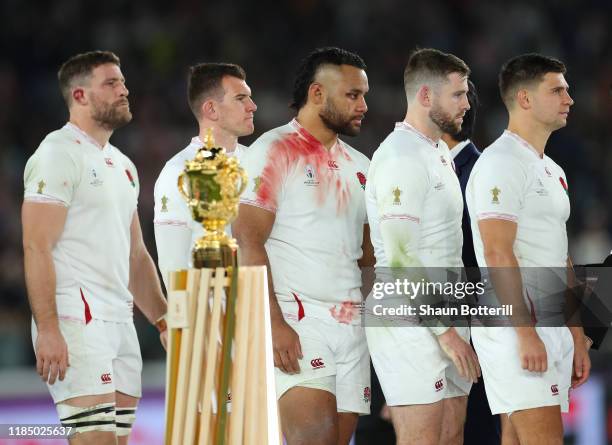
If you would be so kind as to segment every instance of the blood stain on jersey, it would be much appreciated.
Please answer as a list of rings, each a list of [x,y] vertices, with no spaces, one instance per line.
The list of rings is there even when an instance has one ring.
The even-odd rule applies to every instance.
[[[499,204],[499,196],[501,192],[501,191],[496,185],[491,191],[492,197],[492,201],[490,201],[494,204]]]
[[[393,201],[393,205],[401,205],[401,202],[400,197],[402,193],[401,189],[397,186],[392,190],[393,197],[394,197]]]
[[[351,301],[343,301],[338,310],[335,304],[330,310],[331,315],[337,322],[345,324],[350,324],[354,318],[358,311],[357,305]]]
[[[38,187],[37,192],[38,194],[42,194],[43,192],[43,190],[46,185],[47,184],[43,181],[45,180],[42,180],[38,182]]]
[[[161,207],[161,212],[168,212],[167,204],[169,200],[167,197],[168,196],[163,195],[161,199],[162,209]]]

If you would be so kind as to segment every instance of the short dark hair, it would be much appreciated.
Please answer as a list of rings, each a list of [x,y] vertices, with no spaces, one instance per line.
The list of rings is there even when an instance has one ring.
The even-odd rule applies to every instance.
[[[562,62],[554,58],[534,53],[528,53],[512,58],[503,65],[499,75],[499,87],[501,98],[508,109],[512,103],[516,92],[521,88],[541,81],[545,74],[550,73],[566,73],[566,67]]]
[[[61,92],[66,104],[70,107],[72,100],[71,92],[74,85],[78,82],[86,82],[96,67],[106,64],[113,64],[120,67],[120,58],[112,52],[108,51],[100,51],[98,50],[75,55],[62,64],[58,72],[58,79]]]
[[[224,93],[222,86],[222,79],[226,76],[234,77],[242,80],[246,80],[246,74],[243,68],[238,65],[229,63],[202,63],[190,67],[188,75],[188,99],[189,105],[196,118],[200,118],[200,110],[203,103],[212,96],[222,98]]]
[[[413,97],[422,83],[427,80],[445,80],[448,75],[452,73],[458,73],[464,76],[469,76],[470,70],[466,63],[455,55],[447,53],[432,48],[416,49],[410,56],[404,71],[404,87],[408,98]]]
[[[475,85],[471,80],[468,80],[468,89],[467,98],[471,108],[465,112],[461,129],[457,134],[453,135],[453,139],[459,142],[469,139],[471,139],[473,134],[476,120],[476,111],[480,104]]]
[[[319,68],[324,65],[334,65],[338,66],[345,65],[349,65],[364,70],[368,69],[362,58],[358,55],[349,51],[335,47],[316,48],[302,60],[298,68],[294,82],[292,103],[289,107],[299,110],[306,104],[308,95],[308,90],[310,86],[314,81],[315,76]]]

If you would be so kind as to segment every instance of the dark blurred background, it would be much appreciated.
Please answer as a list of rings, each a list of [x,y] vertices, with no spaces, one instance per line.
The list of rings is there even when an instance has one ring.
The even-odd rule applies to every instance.
[[[410,51],[416,47],[433,47],[454,53],[468,62],[482,102],[477,116],[475,144],[483,149],[499,136],[508,120],[497,91],[497,74],[502,63],[514,55],[533,51],[555,56],[567,64],[570,93],[575,101],[567,127],[552,136],[546,152],[566,170],[573,210],[568,226],[571,253],[576,264],[600,262],[612,249],[612,129],[612,38],[612,4],[609,0],[502,2],[465,0],[421,2],[382,0],[325,1],[321,0],[238,2],[111,0],[96,3],[73,0],[40,1],[1,0],[0,12],[0,165],[0,370],[31,369],[34,362],[29,331],[30,316],[24,290],[20,222],[24,164],[46,134],[64,124],[68,115],[57,86],[56,73],[61,63],[76,53],[97,49],[111,50],[120,55],[129,90],[134,120],[110,139],[136,163],[142,184],[139,206],[143,230],[150,252],[156,257],[152,223],[154,182],[164,163],[198,132],[186,101],[186,74],[188,65],[206,61],[235,62],[245,67],[257,106],[255,135],[240,141],[247,145],[263,132],[287,122],[292,116],[289,106],[294,72],[300,58],[316,47],[334,45],[360,53],[368,65],[370,92],[366,98],[369,108],[361,135],[346,141],[369,156],[406,111],[401,76]],[[164,358],[154,330],[137,318],[143,357],[154,364]],[[610,404],[612,383],[610,341],[593,358]],[[612,409],[602,412],[604,421],[612,425]],[[0,389],[13,386],[8,377],[1,380]]]

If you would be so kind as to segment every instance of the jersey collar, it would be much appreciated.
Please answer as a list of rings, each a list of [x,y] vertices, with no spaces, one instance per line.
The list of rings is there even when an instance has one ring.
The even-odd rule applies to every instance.
[[[438,143],[421,132],[411,125],[405,121],[400,122],[396,122],[395,129],[400,129],[412,132],[430,145],[435,148],[438,148]]]
[[[91,144],[93,145],[101,151],[105,149],[106,145],[108,145],[108,141],[107,144],[103,146],[100,144],[93,138],[87,134],[87,133],[71,122],[67,122],[64,128],[67,128],[71,130]]]
[[[540,155],[540,153],[530,144],[522,138],[516,134],[506,129],[503,134],[513,139],[520,144],[529,150],[540,159],[544,159],[544,154]]]

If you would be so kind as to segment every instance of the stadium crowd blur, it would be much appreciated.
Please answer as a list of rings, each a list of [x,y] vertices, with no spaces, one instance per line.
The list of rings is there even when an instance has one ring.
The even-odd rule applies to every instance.
[[[606,0],[517,2],[451,1],[430,0],[426,2],[301,0],[282,2],[207,2],[192,0],[163,1],[135,0],[128,2],[109,0],[91,6],[76,0],[45,2],[6,0],[0,3],[0,35],[4,46],[0,65],[0,233],[0,367],[34,364],[29,330],[30,316],[24,286],[20,217],[25,162],[47,133],[63,125],[68,117],[55,76],[60,64],[73,54],[94,49],[109,49],[119,54],[127,81],[134,121],[116,132],[111,141],[136,162],[141,182],[139,210],[147,245],[155,258],[152,218],[154,182],[164,163],[197,133],[197,125],[186,104],[186,72],[188,65],[205,61],[229,61],[244,66],[257,105],[255,134],[241,142],[248,145],[258,135],[291,119],[289,104],[294,73],[298,60],[317,46],[335,45],[358,52],[368,64],[370,92],[366,98],[369,108],[361,135],[346,141],[369,155],[403,116],[405,101],[401,77],[408,54],[415,46],[436,48],[456,54],[468,63],[481,98],[474,141],[482,149],[499,136],[507,121],[497,90],[497,74],[502,63],[513,55],[534,51],[558,57],[567,64],[571,95],[575,101],[567,127],[553,135],[546,151],[567,171],[572,212],[568,225],[571,253],[576,263],[600,262],[612,248],[612,95],[612,42],[611,37],[612,3]],[[138,320],[144,360],[162,357],[155,330]]]

